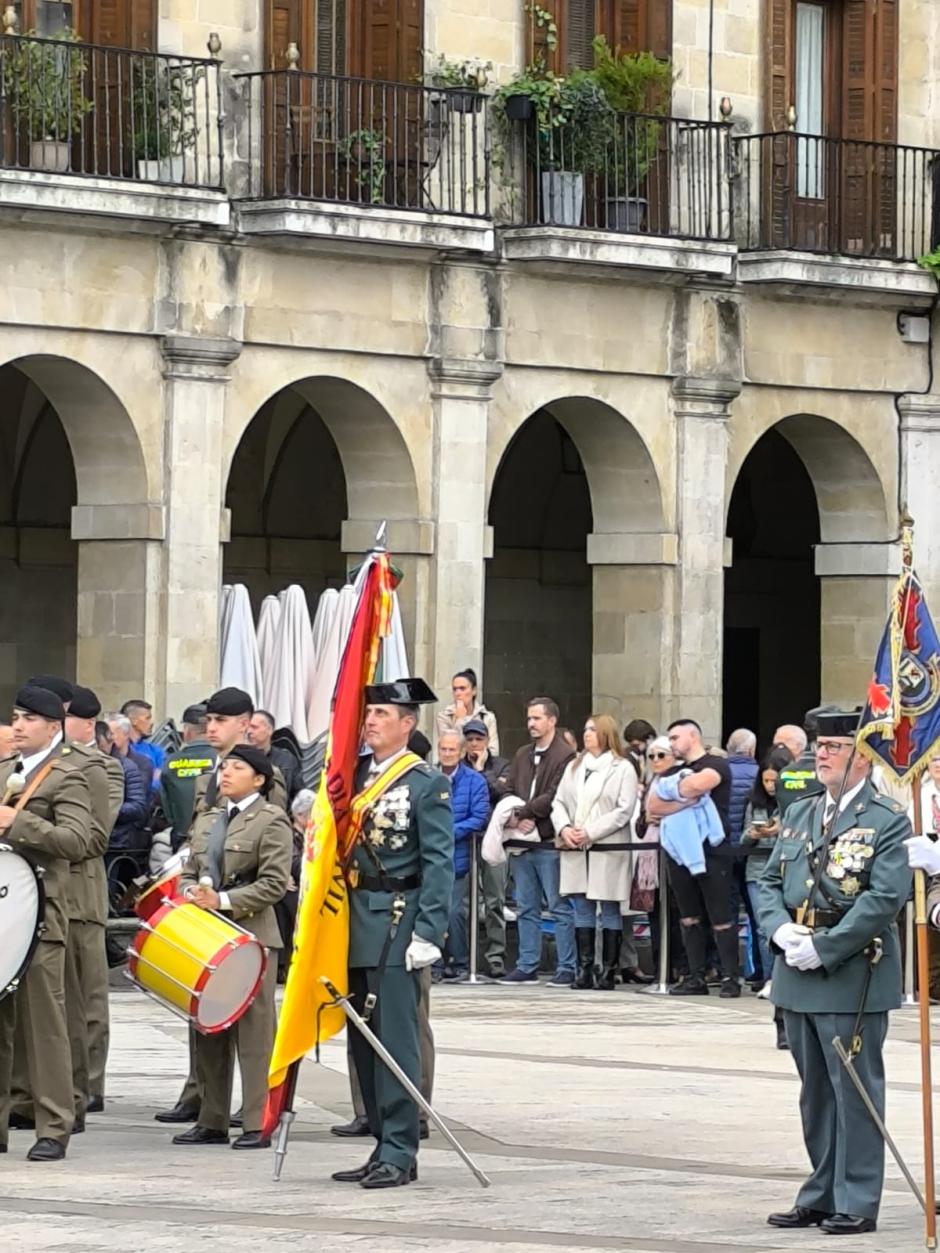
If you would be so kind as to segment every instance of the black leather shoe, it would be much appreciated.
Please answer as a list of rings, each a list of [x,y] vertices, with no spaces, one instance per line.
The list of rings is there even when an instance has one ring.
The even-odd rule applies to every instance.
[[[626,984],[631,983],[641,985],[648,985],[655,982],[655,976],[651,975],[647,975],[638,969],[629,970],[621,969],[621,983]]]
[[[198,1123],[187,1132],[179,1134],[173,1137],[172,1143],[176,1145],[210,1145],[229,1144],[229,1139],[227,1132],[218,1131],[203,1127]]]
[[[371,1135],[367,1118],[363,1117],[355,1117],[352,1121],[346,1124],[331,1127],[331,1133],[340,1137],[363,1137]]]
[[[235,1113],[231,1114],[229,1124],[232,1127],[243,1127],[243,1109],[239,1108]]]
[[[707,983],[701,979],[687,979],[681,983],[670,987],[669,994],[673,996],[709,996],[709,989]]]
[[[63,1160],[66,1155],[66,1149],[64,1145],[54,1139],[42,1137],[38,1139],[27,1154],[27,1161],[56,1161]]]
[[[360,1186],[367,1189],[379,1189],[403,1186],[417,1180],[417,1166],[414,1162],[408,1170],[402,1169],[386,1162],[377,1162],[360,1182]]]
[[[9,1128],[12,1130],[35,1130],[35,1120],[11,1111],[9,1115]]]
[[[789,1051],[789,1046],[786,1034],[785,1025],[781,1020],[776,1023],[776,1049],[783,1051]]]
[[[160,1123],[169,1124],[192,1122],[197,1120],[200,1112],[199,1105],[193,1104],[178,1104],[171,1109],[156,1113],[153,1118]]]
[[[804,1228],[812,1226],[819,1226],[831,1217],[825,1212],[798,1206],[789,1211],[770,1214],[767,1219],[767,1224],[781,1228]]]
[[[76,1115],[74,1120],[71,1134],[81,1134],[85,1132],[86,1127],[84,1115]]]
[[[269,1148],[271,1144],[271,1140],[269,1136],[265,1136],[261,1131],[254,1132],[246,1132],[237,1137],[232,1144],[232,1148],[236,1150],[245,1149],[265,1149]]]
[[[428,1123],[421,1122],[419,1130],[419,1137],[421,1140],[425,1140],[429,1138],[430,1132]]]
[[[335,1181],[345,1183],[361,1183],[365,1178],[377,1164],[370,1158],[363,1166],[354,1169],[334,1172],[330,1177]]]
[[[839,1235],[853,1235],[876,1232],[876,1223],[874,1219],[838,1213],[825,1218],[820,1224],[821,1229],[828,1234]]]
[[[719,994],[721,999],[740,998],[742,993],[740,981],[736,978],[729,977],[722,980],[721,990]]]
[[[90,1096],[86,1109],[87,1114],[104,1112],[104,1100],[102,1096]]]
[[[0,1154],[4,1154],[8,1152],[8,1145],[5,1143],[0,1143]]]

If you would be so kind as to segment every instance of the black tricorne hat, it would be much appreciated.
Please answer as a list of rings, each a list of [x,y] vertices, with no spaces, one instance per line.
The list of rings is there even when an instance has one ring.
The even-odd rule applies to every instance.
[[[76,718],[87,719],[97,718],[101,711],[101,704],[95,693],[87,687],[76,685],[73,690],[68,713]]]
[[[227,755],[226,759],[231,758],[236,758],[245,762],[258,774],[263,776],[267,785],[273,780],[273,766],[267,754],[252,745],[239,745],[235,746]]]
[[[225,716],[236,716],[254,713],[254,702],[248,693],[235,687],[226,687],[214,693],[208,700],[205,707],[207,714],[213,714]]]
[[[426,682],[422,678],[415,677],[365,686],[366,703],[372,705],[400,705],[409,706],[436,702],[438,698]]]
[[[26,686],[43,688],[54,693],[64,702],[71,702],[76,688],[71,682],[59,676],[51,675],[38,675],[27,680]]]
[[[25,684],[16,694],[14,702],[14,708],[39,715],[51,721],[64,721],[66,714],[64,703],[56,693],[45,687],[34,684]]]
[[[854,739],[859,727],[861,707],[854,710],[828,710],[819,712],[816,719],[817,733],[819,737],[826,735],[850,738]]]

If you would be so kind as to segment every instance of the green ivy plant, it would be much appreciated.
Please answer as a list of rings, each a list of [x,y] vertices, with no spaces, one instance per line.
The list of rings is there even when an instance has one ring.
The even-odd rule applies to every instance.
[[[377,205],[384,202],[386,181],[386,152],[387,140],[385,131],[381,129],[358,129],[344,138],[341,145],[341,155],[346,161],[356,164],[355,182],[359,188],[367,190],[370,204]]]
[[[533,0],[525,4],[525,11],[530,17],[537,28],[544,30],[546,37],[546,45],[550,52],[554,52],[558,43],[558,27],[552,14]]]
[[[938,247],[918,258],[917,263],[920,267],[932,274],[936,280],[940,283],[940,245]]]
[[[134,60],[132,68],[133,148],[137,160],[159,160],[181,155],[195,144],[198,132],[195,95],[197,84],[205,74],[203,67],[174,66],[170,63],[150,57],[142,57]]]

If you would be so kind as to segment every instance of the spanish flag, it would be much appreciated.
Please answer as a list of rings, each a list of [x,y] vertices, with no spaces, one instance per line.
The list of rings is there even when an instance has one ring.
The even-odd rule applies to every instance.
[[[391,627],[393,577],[386,552],[372,552],[358,573],[359,597],[337,678],[323,770],[307,832],[293,955],[269,1069],[269,1091],[264,1131],[272,1135],[282,1112],[291,1107],[298,1065],[315,1045],[336,1035],[346,1023],[342,1009],[328,1006],[330,999],[319,979],[325,974],[341,993],[348,989],[349,911],[347,889],[342,869],[350,838],[349,823],[364,708],[364,688],[373,681],[379,661],[380,643]]]

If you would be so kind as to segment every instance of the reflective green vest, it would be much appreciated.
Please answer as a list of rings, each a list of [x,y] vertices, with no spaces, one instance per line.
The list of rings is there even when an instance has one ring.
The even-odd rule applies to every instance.
[[[799,758],[781,771],[777,782],[775,795],[780,813],[783,814],[792,802],[810,797],[824,791],[824,786],[816,779],[815,755],[807,749]]]

